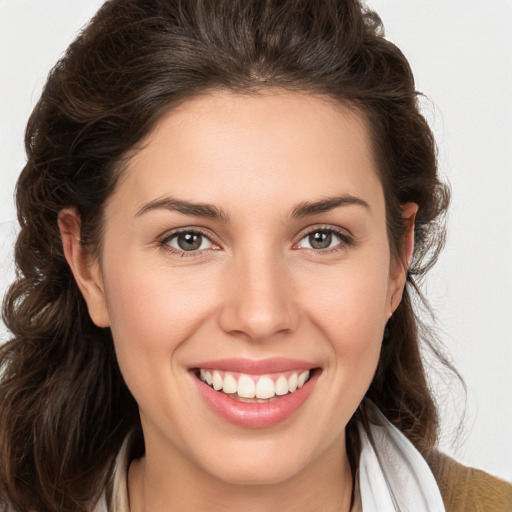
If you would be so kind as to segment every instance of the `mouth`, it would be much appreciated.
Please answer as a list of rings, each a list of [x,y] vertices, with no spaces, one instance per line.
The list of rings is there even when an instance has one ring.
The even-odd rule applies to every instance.
[[[294,393],[305,385],[315,372],[319,372],[320,368],[315,368],[306,370],[300,369],[261,375],[226,371],[208,368],[200,368],[195,371],[194,376],[214,390],[227,395],[230,399],[245,403],[266,403],[275,401],[282,397]]]
[[[262,428],[274,426],[298,414],[313,391],[321,373],[322,369],[311,364],[294,360],[277,359],[264,361],[254,361],[242,359],[229,359],[231,360],[214,361],[201,363],[190,369],[190,373],[200,395],[208,406],[217,416],[237,426],[249,428]]]

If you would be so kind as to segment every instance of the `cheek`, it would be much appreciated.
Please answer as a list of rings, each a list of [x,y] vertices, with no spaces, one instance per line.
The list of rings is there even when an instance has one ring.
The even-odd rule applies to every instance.
[[[345,389],[353,389],[355,393],[365,392],[371,381],[380,356],[384,326],[387,319],[389,306],[388,279],[385,262],[380,267],[383,271],[378,271],[379,265],[373,267],[378,270],[372,272],[367,270],[373,268],[365,265],[346,267],[336,275],[331,275],[324,280],[325,284],[321,292],[311,293],[313,287],[310,282],[304,289],[309,289],[310,293],[305,295],[309,304],[305,307],[313,324],[321,331],[332,353],[331,360],[336,369],[336,379],[342,379],[347,385],[340,386]]]
[[[142,262],[133,262],[125,261],[122,265],[112,266],[105,283],[108,309],[110,318],[111,328],[119,358],[138,359],[140,364],[142,360],[157,357],[167,358],[179,348],[181,344],[206,322],[215,301],[213,294],[215,287],[211,282],[213,276],[198,272],[172,272],[166,265],[156,266],[147,265]]]
[[[187,391],[184,381],[174,377],[183,373],[182,362],[183,356],[189,349],[189,341],[201,328],[205,339],[211,339],[210,317],[215,299],[211,294],[215,287],[205,286],[205,277],[191,273],[187,276],[171,272],[168,267],[153,267],[126,263],[126,268],[119,266],[112,268],[105,283],[113,338],[118,363],[125,382],[139,405],[140,410],[151,417],[167,417],[174,412],[182,410],[178,397]],[[168,389],[180,389],[179,393],[168,394]]]
[[[388,274],[385,262],[379,266],[363,265],[348,265],[333,273],[331,268],[323,272],[317,271],[314,276],[303,279],[301,295],[307,303],[305,307],[310,313],[316,323],[329,333],[329,338],[348,337],[354,341],[380,337],[388,315],[389,305]]]

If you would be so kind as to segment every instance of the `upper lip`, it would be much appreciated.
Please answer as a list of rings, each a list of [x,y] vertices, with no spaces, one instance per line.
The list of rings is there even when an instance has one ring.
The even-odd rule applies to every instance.
[[[313,363],[297,359],[283,358],[271,358],[259,360],[244,358],[227,358],[223,359],[204,361],[200,362],[192,366],[191,369],[210,369],[235,372],[249,374],[260,374],[276,373],[294,370],[310,370],[319,366]]]

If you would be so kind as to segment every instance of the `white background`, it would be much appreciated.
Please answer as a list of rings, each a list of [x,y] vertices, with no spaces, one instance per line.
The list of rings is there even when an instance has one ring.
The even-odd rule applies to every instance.
[[[453,200],[449,223],[448,245],[425,288],[437,315],[441,337],[468,386],[467,405],[460,391],[442,376],[434,375],[433,380],[439,389],[444,423],[442,448],[465,463],[479,467],[512,481],[512,333],[512,164],[512,0],[368,0],[384,20],[387,36],[402,49],[412,64],[418,89],[429,97],[424,110],[435,131],[439,147],[441,170],[453,187]],[[15,223],[13,192],[17,176],[24,163],[23,142],[24,125],[39,95],[47,73],[80,28],[101,4],[101,0],[0,0],[0,293],[11,277],[12,267],[10,254]],[[466,412],[463,434],[454,440],[460,414]]]

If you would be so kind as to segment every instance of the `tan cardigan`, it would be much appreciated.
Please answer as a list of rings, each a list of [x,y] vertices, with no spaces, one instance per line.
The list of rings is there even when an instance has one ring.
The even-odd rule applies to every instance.
[[[480,470],[464,466],[445,455],[437,452],[427,460],[435,477],[441,493],[447,512],[512,512],[512,485],[502,480],[492,476]]]

